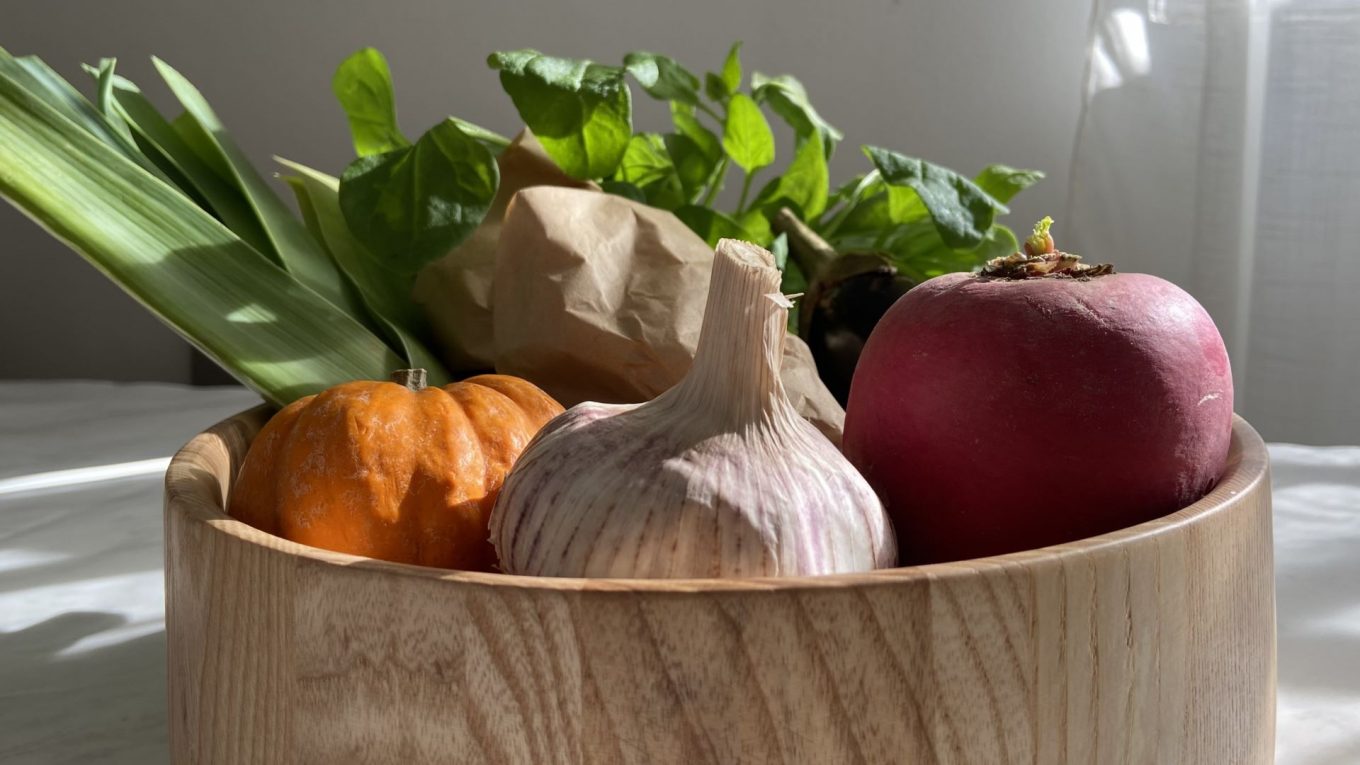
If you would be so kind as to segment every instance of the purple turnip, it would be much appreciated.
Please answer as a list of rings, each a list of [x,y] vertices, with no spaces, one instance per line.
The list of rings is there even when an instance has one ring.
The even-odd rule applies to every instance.
[[[992,261],[978,274],[949,274],[922,283],[894,304],[870,336],[855,370],[848,406],[843,449],[881,496],[896,526],[902,564],[964,559],[1046,546],[1112,531],[1173,512],[1205,495],[1224,470],[1231,435],[1233,390],[1229,361],[1221,336],[1208,314],[1188,293],[1150,274],[1115,274],[1110,266],[1086,266],[1077,256],[1054,251],[1046,218],[1026,243],[1026,251]]]

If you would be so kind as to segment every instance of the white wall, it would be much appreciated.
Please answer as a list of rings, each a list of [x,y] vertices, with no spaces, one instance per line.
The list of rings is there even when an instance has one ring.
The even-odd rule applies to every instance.
[[[262,168],[275,153],[339,173],[350,156],[345,123],[328,90],[333,67],[353,49],[370,44],[385,51],[394,70],[403,127],[416,134],[449,112],[510,133],[517,117],[484,60],[490,51],[522,47],[612,62],[633,48],[671,54],[694,69],[717,69],[731,40],[743,39],[746,68],[802,78],[820,112],[847,134],[847,144],[833,163],[833,181],[865,168],[854,145],[873,142],[971,172],[993,161],[1046,170],[1050,178],[1018,199],[1009,223],[1018,226],[1064,208],[1069,160],[1080,100],[1090,1],[874,0],[864,2],[695,0],[657,4],[619,0],[460,3],[423,0],[376,2],[360,0],[236,0],[229,2],[27,0],[5,4],[0,44],[14,54],[35,53],[75,82],[81,62],[117,55],[120,71],[162,97],[147,57],[154,53],[166,59],[199,85],[243,146]],[[90,267],[4,205],[0,217],[0,376],[188,380],[189,349]]]

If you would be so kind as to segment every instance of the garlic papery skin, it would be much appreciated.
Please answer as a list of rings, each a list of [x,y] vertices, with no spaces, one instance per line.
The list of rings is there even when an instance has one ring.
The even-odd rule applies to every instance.
[[[646,404],[579,404],[545,425],[507,476],[491,518],[491,535],[505,573],[541,576],[644,578],[754,577],[862,572],[895,564],[897,544],[888,518],[875,492],[835,446],[798,414],[784,392],[779,373],[789,300],[779,293],[780,275],[769,252],[750,244],[726,239],[718,243],[697,353],[689,373],[674,387]]]

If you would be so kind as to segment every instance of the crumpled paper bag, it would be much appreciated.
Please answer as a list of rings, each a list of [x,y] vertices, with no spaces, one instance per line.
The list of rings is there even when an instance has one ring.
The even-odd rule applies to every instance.
[[[599,188],[594,183],[574,179],[561,171],[526,127],[497,158],[500,175],[498,191],[482,223],[457,247],[444,257],[427,265],[417,275],[412,296],[426,316],[444,362],[455,371],[476,371],[492,369],[495,358],[491,306],[496,247],[506,209],[514,193],[531,186],[549,185],[579,188]]]
[[[700,332],[714,251],[671,213],[606,193],[556,187],[534,187],[519,192],[511,202],[500,231],[493,283],[495,370],[529,379],[567,407],[586,400],[614,403],[645,402],[675,385],[690,368]],[[798,337],[787,336],[781,375],[788,395],[798,410],[838,445],[845,414],[818,376],[810,350]]]

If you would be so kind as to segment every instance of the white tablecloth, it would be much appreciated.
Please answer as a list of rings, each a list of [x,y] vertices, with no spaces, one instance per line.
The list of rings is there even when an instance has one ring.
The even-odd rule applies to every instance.
[[[161,494],[163,470],[171,452],[207,425],[257,402],[241,389],[192,389],[164,384],[59,383],[0,383],[0,763],[149,763],[166,761]],[[1360,762],[1360,447],[1322,448],[1272,444],[1279,630],[1278,762],[1282,765],[1353,765]]]

